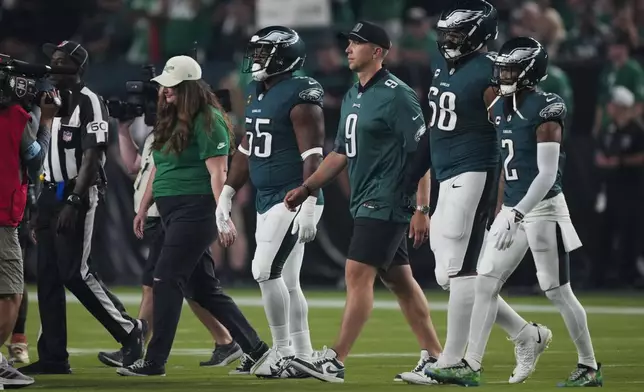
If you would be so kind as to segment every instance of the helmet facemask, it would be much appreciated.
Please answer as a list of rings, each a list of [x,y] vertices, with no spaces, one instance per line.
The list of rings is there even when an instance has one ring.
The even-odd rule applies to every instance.
[[[470,43],[468,34],[464,33],[463,31],[443,29],[439,29],[437,42],[441,52],[446,59],[453,61],[478,49],[479,48],[472,48]]]
[[[516,64],[510,64],[504,65],[496,64],[494,67],[494,75],[493,77],[494,85],[497,95],[505,97],[516,93],[520,89],[519,86],[524,73],[524,70]]]
[[[277,48],[273,43],[250,42],[248,46],[244,58],[243,73],[252,73],[252,78],[256,81],[265,81],[270,75],[268,69],[270,65]]]

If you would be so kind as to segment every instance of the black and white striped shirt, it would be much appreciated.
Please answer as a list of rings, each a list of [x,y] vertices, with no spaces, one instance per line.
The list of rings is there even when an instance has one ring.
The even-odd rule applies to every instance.
[[[73,111],[70,117],[55,117],[53,121],[51,141],[48,153],[44,163],[45,181],[54,183],[71,181],[76,178],[80,170],[84,150],[92,148],[106,146],[108,141],[108,111],[102,99],[87,87],[80,85],[72,94],[72,101],[69,106]],[[105,163],[104,158],[100,161]]]

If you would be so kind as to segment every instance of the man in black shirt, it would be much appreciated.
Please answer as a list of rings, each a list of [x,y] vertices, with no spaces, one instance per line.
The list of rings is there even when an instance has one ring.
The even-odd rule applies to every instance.
[[[71,372],[68,360],[67,341],[65,288],[72,292],[90,312],[123,347],[124,365],[130,365],[142,357],[144,337],[147,326],[145,322],[132,319],[123,312],[118,310],[121,306],[90,270],[88,266],[95,213],[98,201],[98,188],[108,137],[108,112],[100,97],[83,84],[82,75],[88,60],[88,53],[80,44],[70,41],[65,41],[58,45],[46,44],[42,49],[51,59],[51,66],[77,67],[79,73],[70,76],[56,75],[53,81],[60,90],[68,90],[72,92],[68,113],[54,118],[52,126],[52,139],[44,164],[44,180],[43,189],[38,201],[38,215],[36,219],[36,233],[38,249],[38,295],[42,332],[38,342],[39,361],[21,369],[25,374],[67,374]]]
[[[611,121],[598,137],[595,160],[601,174],[602,184],[597,203],[597,209],[602,215],[601,257],[602,262],[610,261],[611,268],[598,270],[599,277],[609,284],[633,283],[638,274],[636,270],[636,261],[640,250],[639,239],[641,232],[641,220],[644,172],[644,128],[640,120],[634,116],[635,95],[624,86],[616,86],[612,92],[612,99],[607,108]]]

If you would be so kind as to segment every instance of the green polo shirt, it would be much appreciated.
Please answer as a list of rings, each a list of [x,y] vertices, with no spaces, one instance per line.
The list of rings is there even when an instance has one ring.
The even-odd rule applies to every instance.
[[[194,122],[188,146],[179,154],[172,152],[167,152],[165,146],[159,151],[153,151],[153,157],[156,167],[156,173],[153,184],[153,194],[154,198],[166,196],[193,195],[199,195],[212,194],[210,175],[205,163],[206,159],[218,156],[228,156],[230,148],[228,128],[221,113],[216,108],[211,108],[212,121],[210,129],[206,129],[206,122],[202,113],[198,114]]]

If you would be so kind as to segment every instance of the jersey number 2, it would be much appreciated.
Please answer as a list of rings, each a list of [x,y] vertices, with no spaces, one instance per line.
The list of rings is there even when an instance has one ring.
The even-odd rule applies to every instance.
[[[430,127],[434,127],[435,123],[439,130],[446,131],[451,131],[455,130],[457,121],[457,115],[455,111],[456,107],[456,95],[452,92],[446,91],[441,94],[438,99],[438,104],[431,98],[438,96],[439,90],[435,87],[430,87],[428,96],[430,108],[433,110],[429,124]]]
[[[504,165],[505,181],[514,181],[519,179],[518,174],[516,169],[509,169],[509,165],[514,157],[514,147],[512,139],[502,139],[501,144],[502,148],[507,149],[508,155],[504,161]]]
[[[249,147],[248,150],[250,154],[260,158],[268,158],[271,154],[272,136],[270,133],[261,130],[262,125],[269,125],[271,121],[270,119],[260,118],[256,118],[255,121],[254,132],[247,129],[246,133]],[[245,121],[248,125],[253,123],[253,119],[246,117]]]

